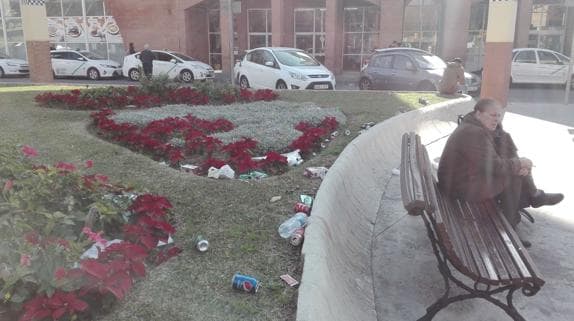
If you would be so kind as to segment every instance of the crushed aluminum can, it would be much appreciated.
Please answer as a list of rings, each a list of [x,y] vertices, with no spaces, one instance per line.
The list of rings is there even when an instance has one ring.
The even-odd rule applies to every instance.
[[[289,274],[285,274],[280,276],[281,280],[282,280],[287,283],[290,287],[295,287],[299,285],[299,282],[291,276]]]
[[[198,235],[195,239],[194,241],[194,245],[196,249],[200,252],[205,252],[207,251],[209,247],[209,243],[202,235]]]
[[[301,245],[304,239],[304,234],[305,230],[302,226],[301,228],[297,228],[291,235],[289,239],[290,244],[295,247],[297,247]]]
[[[324,143],[321,143],[320,146],[323,150],[324,149],[328,146]]]
[[[348,128],[347,131],[346,129],[344,133],[345,135],[346,136],[350,136],[351,134],[351,132]]]
[[[311,207],[306,204],[299,202],[297,202],[294,207],[294,211],[295,213],[302,212],[308,215],[309,215],[311,211]]]
[[[303,176],[310,178],[317,178],[324,179],[328,171],[328,168],[324,167],[307,167],[304,172]]]
[[[232,285],[233,289],[234,289],[250,293],[254,293],[258,292],[259,288],[260,288],[261,284],[258,280],[251,276],[245,275],[238,273],[237,273],[233,276],[232,281]]]
[[[339,132],[337,131],[335,131],[331,133],[331,138],[334,138],[338,136],[339,134]]]

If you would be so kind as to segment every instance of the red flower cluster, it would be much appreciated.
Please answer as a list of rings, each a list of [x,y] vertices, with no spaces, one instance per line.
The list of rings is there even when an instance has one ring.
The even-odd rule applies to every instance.
[[[51,296],[43,295],[37,296],[24,304],[25,312],[18,321],[29,321],[42,320],[49,318],[53,320],[57,320],[68,313],[71,317],[72,316],[79,312],[85,311],[88,307],[87,303],[79,299],[77,292],[69,292],[57,291]]]
[[[48,92],[37,95],[35,99],[39,105],[47,107],[61,107],[69,109],[81,109],[94,110],[123,108],[129,105],[133,105],[139,108],[148,108],[165,104],[179,104],[200,105],[220,103],[229,104],[238,101],[246,102],[263,100],[268,101],[275,100],[279,95],[271,90],[259,90],[252,92],[246,89],[241,89],[238,93],[237,91],[224,93],[219,97],[211,97],[200,91],[193,88],[185,87],[167,90],[162,96],[145,92],[140,87],[130,86],[127,89],[112,87],[107,88],[105,94],[98,93],[94,90],[80,90],[76,89],[68,92],[62,92],[58,93]]]
[[[303,155],[311,153],[311,152],[320,150],[322,141],[333,131],[338,127],[338,122],[335,117],[327,117],[317,126],[313,126],[312,124],[305,122],[300,122],[295,128],[298,130],[303,132],[303,134],[292,142],[289,147],[293,149],[299,149]]]

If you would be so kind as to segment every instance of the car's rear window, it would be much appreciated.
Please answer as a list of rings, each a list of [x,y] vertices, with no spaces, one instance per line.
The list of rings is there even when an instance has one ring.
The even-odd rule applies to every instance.
[[[444,61],[439,57],[434,55],[426,54],[413,54],[412,56],[413,58],[417,63],[421,69],[442,69],[446,68],[446,65]]]
[[[274,52],[277,58],[281,64],[289,66],[318,66],[321,64],[312,57],[303,51],[291,50],[292,51],[286,50],[275,50]]]

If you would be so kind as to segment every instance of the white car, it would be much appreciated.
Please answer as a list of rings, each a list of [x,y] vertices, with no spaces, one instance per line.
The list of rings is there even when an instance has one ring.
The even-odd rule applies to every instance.
[[[334,75],[324,66],[303,50],[293,48],[273,47],[263,47],[250,50],[241,61],[237,62],[234,68],[234,76],[236,80],[241,88],[268,89],[305,89],[332,90],[335,88],[336,82]]]
[[[511,70],[511,83],[515,84],[522,83],[557,84],[564,84],[567,82],[568,66],[570,59],[562,54],[551,50],[538,48],[518,48],[513,50],[513,54]]]
[[[0,55],[0,79],[7,75],[29,75],[29,67],[27,61],[20,59],[14,59],[10,58]]]
[[[93,53],[87,51],[65,50],[53,50],[50,52],[53,72],[55,77],[67,76],[78,77],[86,77],[92,80],[97,80],[101,78],[109,78],[121,76],[122,74],[121,64],[112,60],[108,60]]]
[[[212,79],[214,76],[214,70],[211,66],[189,56],[177,52],[158,50],[152,50],[155,58],[153,62],[153,76],[157,76],[161,74],[167,74],[170,79],[178,79],[184,82],[188,83],[194,80],[199,80]],[[123,71],[125,76],[134,81],[138,81],[140,78],[141,62],[139,52],[124,57]]]

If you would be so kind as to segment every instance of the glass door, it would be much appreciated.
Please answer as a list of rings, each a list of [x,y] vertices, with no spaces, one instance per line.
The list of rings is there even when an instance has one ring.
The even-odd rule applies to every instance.
[[[220,11],[217,9],[211,9],[208,13],[208,23],[209,45],[209,64],[216,70],[222,70],[222,54],[221,43],[220,20]]]
[[[379,18],[380,12],[378,7],[360,7],[358,8],[344,8],[344,38],[343,61],[343,70],[348,70],[359,71],[368,57],[372,54],[374,50],[378,48],[379,28]]]
[[[326,10],[323,8],[300,8],[294,10],[294,27],[295,47],[304,50],[322,63],[324,63],[325,57],[325,14]]]

